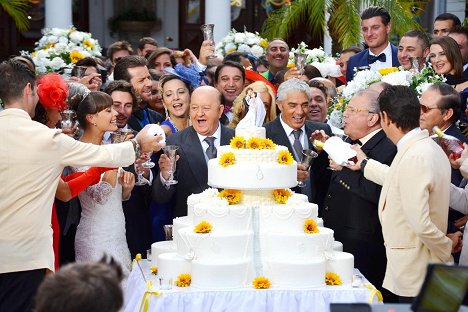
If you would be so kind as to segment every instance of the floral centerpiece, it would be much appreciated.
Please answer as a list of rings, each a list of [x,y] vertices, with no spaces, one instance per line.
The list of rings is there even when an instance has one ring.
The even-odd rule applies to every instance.
[[[339,65],[336,64],[336,61],[333,57],[326,54],[322,47],[312,49],[308,49],[308,45],[302,42],[295,48],[291,49],[289,56],[288,63],[288,67],[291,68],[295,66],[295,53],[306,54],[307,56],[305,61],[305,65],[312,65],[318,69],[322,75],[322,77],[332,76],[337,77],[341,76]]]
[[[242,32],[238,32],[233,28],[221,41],[216,44],[216,52],[224,57],[226,55],[230,53],[238,51],[239,52],[250,53],[257,57],[265,55],[268,41],[260,36],[258,32],[253,33],[245,30]]]
[[[42,30],[43,37],[35,43],[36,47],[33,53],[23,51],[20,53],[31,57],[35,63],[37,72],[41,74],[49,72],[57,72],[63,74],[69,74],[74,65],[80,60],[86,57],[93,56],[101,56],[101,48],[97,40],[92,38],[91,33],[82,32],[77,30],[73,27],[67,29],[55,28],[46,28]]]

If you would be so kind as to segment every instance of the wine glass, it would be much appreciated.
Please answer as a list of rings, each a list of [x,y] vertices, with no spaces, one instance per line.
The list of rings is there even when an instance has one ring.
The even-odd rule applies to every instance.
[[[163,151],[169,158],[171,160],[172,166],[171,170],[169,172],[169,177],[167,181],[166,180],[166,184],[171,185],[177,184],[179,182],[178,181],[174,179],[174,175],[176,168],[176,158],[178,147],[179,146],[173,145],[168,145],[164,147],[163,146]]]
[[[202,24],[200,28],[203,34],[204,40],[209,40],[212,42],[212,46],[214,46],[214,24]],[[209,59],[213,59],[216,58],[216,55],[214,53],[206,57]]]
[[[124,141],[124,134],[119,130],[117,130],[110,133],[110,140],[112,144],[120,143]]]
[[[305,166],[305,170],[307,170],[308,171],[312,163],[313,159],[318,157],[318,155],[315,151],[308,149],[306,149],[302,151],[302,159],[300,163],[301,164]],[[298,187],[305,187],[306,185],[304,181],[298,181],[297,184]]]
[[[145,153],[145,156],[148,158],[142,165],[144,168],[149,169],[153,168],[155,165],[155,164],[156,163],[152,162],[151,157],[152,153]]]
[[[295,65],[298,71],[298,75],[301,77],[304,71],[305,63],[307,58],[307,54],[301,53],[294,53],[295,59]]]
[[[61,111],[61,118],[62,116],[61,125],[61,129],[64,130],[71,130],[75,125],[74,118],[76,115],[74,111],[69,109],[68,109]]]
[[[76,70],[76,77],[79,78],[83,78],[85,73],[87,69],[87,67],[85,66],[75,66]]]

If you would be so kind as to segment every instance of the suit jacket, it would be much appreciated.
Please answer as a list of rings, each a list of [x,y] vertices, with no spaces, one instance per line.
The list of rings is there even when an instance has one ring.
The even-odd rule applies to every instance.
[[[467,137],[463,135],[463,134],[455,123],[453,123],[450,127],[445,130],[445,134],[450,135],[460,140],[465,143],[468,143],[468,141]],[[463,177],[458,169],[453,169],[452,167],[451,183],[456,184],[454,185],[459,186],[461,182]]]
[[[370,282],[378,288],[382,286],[383,279],[385,274],[386,262],[385,250],[381,227],[378,215],[378,204],[381,190],[381,186],[366,179],[361,171],[353,171],[345,167],[339,171],[333,171],[322,214],[325,226],[334,230],[334,236],[336,240],[342,242],[344,251],[352,253],[355,258],[355,265],[366,277]],[[361,147],[363,151],[368,157],[385,164],[390,165],[396,153],[396,146],[387,138],[386,133],[382,130],[375,134],[372,138]],[[369,264],[369,254],[372,254],[373,263]]]
[[[153,184],[152,196],[155,201],[159,203],[165,203],[169,202],[175,196],[174,217],[187,216],[187,199],[189,195],[196,193],[200,193],[209,187],[207,183],[208,179],[208,170],[205,158],[205,154],[197,134],[193,127],[188,127],[182,131],[175,133],[167,138],[167,145],[175,145],[179,146],[178,153],[180,157],[176,166],[176,177],[178,183],[167,188],[163,185],[159,176],[155,177]],[[234,135],[234,130],[221,125],[221,145],[228,145],[231,139]]]
[[[310,169],[311,201],[322,207],[324,199],[328,189],[329,181],[331,175],[331,171],[327,169],[328,165],[328,156],[325,152],[321,152],[317,158],[313,162]],[[266,137],[271,139],[275,144],[286,146],[293,156],[294,155],[293,148],[283,127],[280,120],[281,116],[278,116],[276,119],[264,125],[266,129]],[[311,121],[306,121],[305,126],[307,138],[309,138],[315,130],[324,130],[329,136],[333,135],[328,124]],[[300,193],[300,188],[294,188],[293,190]],[[311,149],[313,148],[311,143],[309,143]]]
[[[369,66],[368,60],[369,54],[369,49],[366,49],[350,57],[350,59],[348,60],[346,76],[346,81],[348,82],[352,80],[353,80],[354,76],[355,73],[354,68],[364,66]],[[397,56],[398,48],[392,44],[391,43],[392,55],[392,67],[397,67],[401,65],[398,61]]]
[[[137,109],[133,111],[132,115],[129,119],[128,122],[128,126],[132,129],[136,131],[139,131],[146,125],[144,119],[144,111],[146,111],[148,118],[149,123],[152,124],[158,124],[162,122],[164,120],[161,114],[147,107],[143,109]]]
[[[468,79],[468,66],[463,72],[463,77]]]
[[[452,262],[451,252],[452,242],[446,235],[449,199],[450,173],[450,165],[446,155],[428,135],[428,131],[424,130],[409,138],[398,151],[390,167],[373,160],[368,161],[364,171],[365,177],[375,183],[383,185],[379,201],[379,218],[381,222],[388,263],[383,287],[400,296],[413,297],[417,295],[425,277],[427,264],[431,262]]]

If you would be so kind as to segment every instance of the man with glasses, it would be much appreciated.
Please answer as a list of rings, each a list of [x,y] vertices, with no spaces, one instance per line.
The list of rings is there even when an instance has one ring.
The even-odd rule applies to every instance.
[[[378,215],[378,203],[381,190],[381,186],[366,179],[361,171],[353,171],[345,167],[338,166],[330,160],[330,167],[334,169],[331,179],[322,214],[325,226],[333,229],[335,239],[343,243],[343,250],[354,255],[355,265],[365,277],[383,293],[385,302],[395,301],[394,295],[382,288],[387,261],[381,227]],[[362,90],[352,97],[344,113],[344,131],[348,138],[349,143],[359,144],[364,152],[371,158],[385,164],[390,165],[396,153],[396,147],[387,137],[380,124],[378,99],[379,93],[371,90]]]

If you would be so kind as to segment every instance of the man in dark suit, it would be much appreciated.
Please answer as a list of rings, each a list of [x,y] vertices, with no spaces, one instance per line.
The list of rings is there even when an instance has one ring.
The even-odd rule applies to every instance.
[[[384,293],[385,302],[391,301],[392,294],[382,288],[387,262],[382,231],[378,215],[378,204],[381,190],[380,186],[366,179],[361,171],[355,171],[339,166],[330,160],[330,167],[334,168],[324,206],[323,213],[324,225],[334,230],[334,238],[343,243],[343,250],[354,255],[355,267],[375,286]],[[362,145],[361,149],[365,152],[367,156],[385,164],[390,165],[396,153],[396,146],[390,141],[382,130],[380,124],[378,100],[378,91],[364,90],[353,96],[344,113],[344,130],[351,143]]]
[[[115,66],[114,71],[114,80],[124,80],[130,83],[132,86],[138,101],[138,107],[133,112],[132,116],[128,121],[128,125],[134,130],[139,131],[148,124],[158,124],[163,121],[162,115],[149,108],[148,109],[148,104],[151,99],[151,89],[152,87],[151,76],[146,65],[146,60],[143,56],[131,55],[120,59]]]
[[[311,91],[309,86],[303,81],[296,78],[292,78],[282,83],[278,90],[277,97],[278,95],[277,104],[282,113],[274,120],[264,125],[266,132],[266,136],[276,143],[287,147],[298,163],[298,181],[306,181],[306,187],[293,189],[294,191],[306,194],[311,202],[317,203],[320,207],[326,194],[329,181],[330,173],[327,169],[328,163],[327,155],[324,151],[313,162],[310,169],[310,174],[305,170],[303,165],[299,164],[302,159],[302,149],[313,149],[312,143],[308,140],[314,132],[318,130],[323,130],[329,135],[331,135],[331,129],[327,124],[319,122],[310,121],[306,121],[309,108],[309,103],[311,99]]]
[[[388,67],[395,67],[400,65],[397,58],[398,49],[388,41],[388,36],[391,30],[390,15],[384,8],[378,7],[369,7],[361,13],[361,25],[363,36],[368,48],[350,57],[347,67],[346,78],[347,83],[353,79],[355,72],[355,68],[366,66],[373,70],[377,70]]]
[[[207,183],[208,177],[207,161],[215,157],[217,149],[222,145],[228,145],[231,139],[234,135],[234,131],[220,124],[219,119],[225,109],[221,102],[222,94],[216,89],[209,86],[203,86],[194,90],[191,97],[190,114],[192,126],[174,134],[167,139],[167,145],[174,145],[178,146],[178,157],[176,168],[175,177],[179,182],[174,185],[165,184],[169,177],[169,171],[171,168],[171,162],[167,156],[162,154],[159,160],[160,176],[155,178],[153,185],[152,196],[155,201],[161,203],[167,203],[173,198],[175,199],[174,212],[174,217],[187,216],[187,200],[188,196],[194,193],[200,193],[209,187]]]

